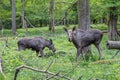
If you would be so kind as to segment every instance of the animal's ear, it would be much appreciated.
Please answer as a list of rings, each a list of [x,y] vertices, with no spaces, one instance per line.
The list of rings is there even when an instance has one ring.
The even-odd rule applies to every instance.
[[[72,30],[73,31],[75,31],[76,30],[76,26],[74,26]]]
[[[51,45],[53,42],[51,38],[50,41]]]
[[[64,27],[64,29],[67,33],[68,32],[67,28]]]

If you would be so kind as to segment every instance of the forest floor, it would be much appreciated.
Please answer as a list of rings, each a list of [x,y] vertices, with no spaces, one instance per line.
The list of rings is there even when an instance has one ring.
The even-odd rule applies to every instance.
[[[98,52],[94,45],[91,46],[92,52],[92,54],[87,54],[86,57],[86,61],[84,61],[80,55],[79,60],[79,62],[76,67],[75,57],[76,55],[76,49],[73,44],[68,41],[67,39],[67,35],[63,29],[64,26],[55,27],[55,29],[56,29],[54,33],[49,32],[47,27],[37,28],[30,28],[28,29],[29,33],[28,37],[39,36],[41,36],[47,39],[52,39],[57,51],[56,52],[54,55],[48,48],[45,48],[44,53],[45,51],[46,56],[43,60],[41,57],[37,57],[35,51],[32,51],[28,49],[24,51],[17,51],[17,40],[18,42],[19,38],[26,37],[26,34],[24,29],[18,29],[17,31],[17,35],[15,36],[12,35],[10,30],[4,30],[2,33],[2,35],[0,41],[0,54],[2,58],[2,62],[3,74],[0,75],[0,80],[12,80],[14,79],[15,69],[19,66],[24,65],[40,70],[45,70],[48,68],[47,72],[48,71],[52,73],[63,75],[71,79],[72,80],[120,80],[120,54],[117,55],[113,58],[112,58],[118,50],[108,50],[106,47],[106,43],[108,39],[108,36],[106,32],[104,35],[101,43],[102,51],[102,60],[98,60]],[[36,72],[31,70],[23,69],[18,73],[17,80],[45,80],[49,77],[51,77],[46,73]],[[55,77],[50,79],[51,80],[57,80],[55,79],[62,80],[67,80],[67,79],[59,77]],[[5,44],[5,40],[8,39],[8,47],[3,47]],[[99,29],[103,30],[103,27],[100,27],[96,29]],[[96,28],[96,25],[92,25],[95,30]],[[104,28],[105,30],[108,28]],[[4,73],[4,77],[2,77],[3,75]]]

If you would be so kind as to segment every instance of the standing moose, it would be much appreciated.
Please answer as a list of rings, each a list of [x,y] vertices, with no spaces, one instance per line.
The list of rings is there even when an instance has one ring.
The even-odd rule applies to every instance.
[[[45,39],[41,37],[35,37],[33,38],[23,38],[18,41],[18,50],[25,50],[26,48],[31,49],[36,51],[36,53],[37,57],[39,53],[40,53],[43,58],[44,56],[43,50],[46,46],[47,47],[54,52],[56,51],[56,50],[53,43],[51,39],[49,40]]]
[[[74,28],[71,30],[69,30],[65,28],[63,29],[67,32],[68,38],[68,39],[71,43],[72,41],[74,45],[77,49],[76,60],[78,63],[78,58],[81,52],[83,59],[85,59],[85,57],[84,48],[92,44],[94,44],[97,49],[98,49],[99,55],[99,59],[101,59],[101,55],[102,57],[101,52],[100,43],[102,39],[103,35],[103,33],[99,30],[89,30],[83,31],[85,30],[76,29],[76,27],[72,27]]]

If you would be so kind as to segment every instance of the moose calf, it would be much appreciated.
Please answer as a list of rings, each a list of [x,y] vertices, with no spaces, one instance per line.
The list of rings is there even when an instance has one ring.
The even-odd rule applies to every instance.
[[[18,50],[20,51],[21,50],[25,50],[27,47],[27,49],[31,49],[36,51],[36,53],[37,57],[39,53],[40,53],[43,58],[44,56],[43,50],[46,46],[47,47],[54,52],[56,51],[56,50],[53,43],[51,39],[49,40],[45,39],[41,37],[36,37],[32,38],[23,38],[18,41]]]
[[[100,59],[102,55],[101,54],[100,42],[101,42],[103,35],[103,33],[99,30],[91,30],[83,31],[85,30],[76,29],[76,28],[75,26],[72,30],[68,30],[65,28],[63,29],[67,32],[68,38],[68,39],[71,43],[72,41],[74,45],[77,49],[76,60],[78,63],[78,58],[81,52],[83,57],[85,60],[85,57],[84,48],[92,44],[94,44],[98,50],[99,54],[99,59]]]

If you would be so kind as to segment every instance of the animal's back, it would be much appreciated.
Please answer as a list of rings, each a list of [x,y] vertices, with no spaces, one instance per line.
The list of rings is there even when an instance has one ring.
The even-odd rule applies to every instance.
[[[103,33],[99,30],[90,30],[86,31],[82,36],[81,39],[82,43],[80,43],[86,46],[87,46],[93,43],[93,44],[97,44],[95,43],[99,44],[100,43],[103,36]]]
[[[44,44],[49,40],[42,38],[44,37],[34,37],[34,39],[39,41],[39,43]]]
[[[100,43],[101,39],[102,39],[103,33],[99,30],[88,30],[86,31],[78,29],[77,31],[76,29],[77,32],[74,38],[74,42],[75,46],[79,47],[80,46],[82,45],[87,46],[91,44],[91,43],[95,44],[93,43]]]
[[[32,39],[28,38],[23,38],[18,40],[18,45],[25,45]]]

